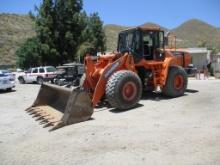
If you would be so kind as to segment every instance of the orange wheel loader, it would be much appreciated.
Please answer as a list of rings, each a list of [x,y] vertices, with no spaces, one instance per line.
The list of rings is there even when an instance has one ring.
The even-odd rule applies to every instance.
[[[63,126],[88,120],[90,119],[93,113],[93,108],[105,98],[112,107],[121,110],[130,109],[135,107],[141,98],[143,92],[152,91],[162,92],[165,95],[169,97],[178,97],[183,95],[186,89],[188,79],[183,67],[188,65],[190,62],[190,58],[188,53],[171,49],[165,49],[165,44],[166,38],[163,31],[157,26],[141,26],[126,30],[120,33],[118,39],[118,44],[117,53],[112,53],[95,57],[93,56],[87,55],[84,60],[85,66],[85,73],[81,80],[79,88],[72,90],[47,84],[43,84],[33,105],[26,110],[28,112],[36,117],[36,120],[40,120],[44,126],[53,126],[51,130],[59,128]],[[181,54],[181,59],[178,54]]]

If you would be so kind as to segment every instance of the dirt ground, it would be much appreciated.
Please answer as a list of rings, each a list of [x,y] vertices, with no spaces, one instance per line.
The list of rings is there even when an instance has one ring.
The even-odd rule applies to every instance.
[[[148,164],[171,164],[176,165],[185,164],[220,165],[220,80],[190,80],[188,88],[191,89],[182,97],[171,99],[165,98],[159,95],[152,94],[148,94],[143,97],[138,107],[132,110],[119,112],[113,109],[102,108],[96,109],[92,120],[74,125],[67,126],[52,132],[48,132],[48,128],[44,128],[23,110],[32,104],[39,90],[39,86],[33,84],[17,85],[14,92],[6,93],[0,92],[0,164],[3,165],[26,165],[30,165],[51,164],[55,165],[62,164],[74,164],[72,165],[85,164],[97,165],[106,164],[113,165]]]

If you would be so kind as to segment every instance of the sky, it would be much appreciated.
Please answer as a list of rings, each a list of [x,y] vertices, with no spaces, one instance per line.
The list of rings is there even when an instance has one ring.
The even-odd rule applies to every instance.
[[[126,26],[134,26],[143,24],[147,22],[153,22],[170,29],[174,28],[178,26],[182,23],[190,19],[199,19],[219,28],[220,26],[220,0],[84,0],[84,10],[89,14],[94,12],[98,12],[104,24],[114,24]],[[0,0],[0,13],[10,13],[25,14],[34,9],[34,5],[39,5],[43,0]]]

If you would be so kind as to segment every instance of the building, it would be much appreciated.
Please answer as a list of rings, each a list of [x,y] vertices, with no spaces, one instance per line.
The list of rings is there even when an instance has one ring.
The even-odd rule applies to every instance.
[[[199,70],[203,70],[205,66],[206,68],[207,66],[211,61],[211,55],[210,57],[211,51],[206,48],[186,48],[186,51],[189,52],[192,58],[192,62],[197,69]]]

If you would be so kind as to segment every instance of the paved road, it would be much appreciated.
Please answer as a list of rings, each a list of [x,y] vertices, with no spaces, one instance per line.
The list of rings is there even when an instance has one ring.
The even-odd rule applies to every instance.
[[[44,128],[23,111],[26,108],[31,105],[37,94],[40,86],[32,84],[16,85],[16,91],[8,93],[0,93],[0,157],[1,165],[18,165],[22,164],[32,165],[51,164],[55,165],[62,164],[88,164],[95,165],[108,164],[112,165],[131,164],[164,164],[162,165],[171,164],[175,165],[184,164],[200,164],[207,165],[220,164],[220,80],[189,80],[189,87],[190,91],[183,97],[172,99],[168,99],[158,95],[150,94],[146,94],[140,102],[140,106],[132,110],[120,112],[110,109],[105,108],[95,109],[93,120],[73,125],[67,126],[53,132],[48,132],[48,129]]]

